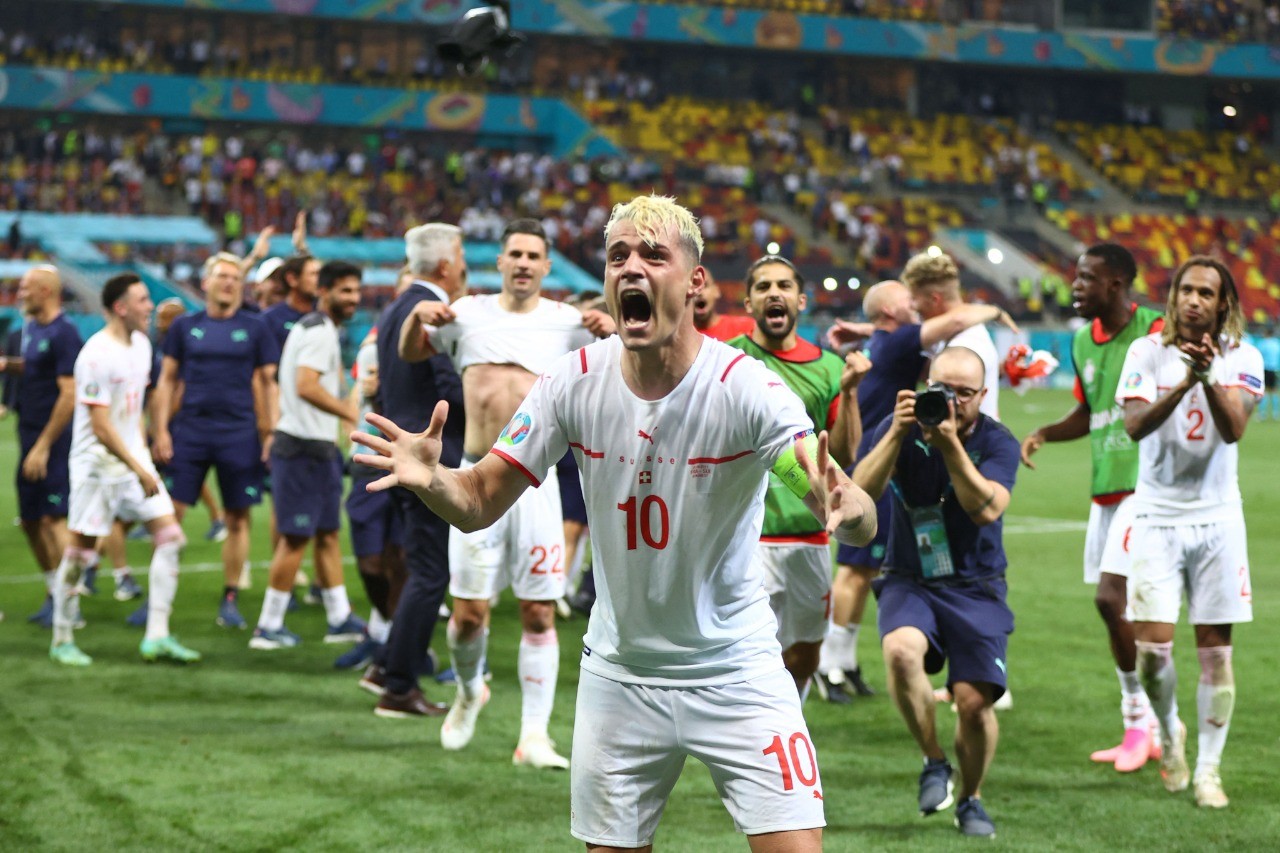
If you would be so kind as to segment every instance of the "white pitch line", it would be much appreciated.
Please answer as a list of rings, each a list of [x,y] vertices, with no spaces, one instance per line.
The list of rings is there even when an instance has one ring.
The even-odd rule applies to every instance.
[[[180,574],[219,572],[223,571],[223,565],[220,561],[180,565]],[[43,583],[43,574],[30,574],[28,575],[0,576],[0,585],[8,585],[28,583]],[[266,569],[269,565],[269,561],[251,562],[251,569]],[[110,577],[110,569],[100,566],[99,577]],[[347,556],[343,558],[343,564],[354,564],[354,557]],[[137,571],[142,577],[146,577],[146,569]]]

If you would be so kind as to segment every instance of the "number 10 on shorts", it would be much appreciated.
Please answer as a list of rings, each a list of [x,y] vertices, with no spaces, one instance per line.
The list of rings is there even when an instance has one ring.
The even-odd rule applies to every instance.
[[[818,780],[818,772],[814,750],[805,732],[794,732],[789,738],[784,746],[783,735],[775,735],[769,746],[762,750],[765,755],[773,755],[778,761],[784,791],[793,791],[796,781],[806,787],[814,787]]]

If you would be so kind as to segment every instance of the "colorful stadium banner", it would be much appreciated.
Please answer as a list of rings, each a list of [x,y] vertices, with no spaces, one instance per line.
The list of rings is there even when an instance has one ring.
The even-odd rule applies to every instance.
[[[454,22],[468,9],[486,4],[477,0],[100,0],[121,5],[139,5],[204,10],[235,14],[240,13],[296,16],[442,25]]]
[[[917,60],[944,61],[1063,70],[1194,75],[1280,80],[1280,49],[1261,44],[1235,45],[1178,39],[1161,39],[1149,34],[1097,34],[1083,31],[1047,32],[972,24],[957,26],[771,12],[696,5],[662,5],[594,0],[519,0],[512,4],[513,28],[521,32],[704,44]]]
[[[539,148],[559,157],[574,155],[601,156],[618,154],[618,149],[570,107],[557,99],[450,92],[445,94],[353,86],[281,84],[246,80],[137,73],[116,74],[21,67],[0,69],[0,108],[9,108],[302,125],[314,124],[475,134],[477,141],[490,147],[509,147],[513,141],[537,141]]]

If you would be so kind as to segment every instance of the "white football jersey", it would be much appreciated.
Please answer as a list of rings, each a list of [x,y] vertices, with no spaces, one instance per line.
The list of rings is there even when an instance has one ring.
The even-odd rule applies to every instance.
[[[1224,441],[1213,421],[1202,387],[1197,384],[1180,400],[1174,412],[1157,429],[1139,442],[1139,476],[1133,500],[1138,517],[1172,518],[1198,524],[1209,523],[1235,516],[1242,501],[1238,481],[1238,446]],[[1128,350],[1115,400],[1122,405],[1131,398],[1154,402],[1158,396],[1179,383],[1187,374],[1187,366],[1176,346],[1162,344],[1159,333],[1135,340]],[[1260,352],[1247,342],[1233,348],[1224,342],[1222,355],[1214,359],[1211,370],[1214,383],[1227,388],[1240,389],[1259,397],[1263,394],[1263,370]]]
[[[494,446],[493,452],[520,468],[534,482],[563,455],[566,445],[573,448],[582,476],[598,597],[587,629],[582,667],[608,679],[652,685],[701,686],[741,681],[782,667],[775,620],[763,587],[764,575],[752,559],[763,519],[767,472],[796,439],[814,429],[800,400],[777,375],[744,352],[705,338],[695,362],[676,388],[660,401],[645,401],[632,394],[621,374],[622,342],[614,336],[567,355],[541,376]]]
[[[999,421],[1000,360],[992,335],[983,325],[975,325],[961,332],[952,338],[936,345],[925,354],[934,359],[944,348],[951,346],[965,347],[975,352],[983,360],[985,371],[984,380],[988,392],[980,406],[981,413],[995,420]]]
[[[142,427],[142,414],[152,367],[152,346],[146,335],[138,331],[133,332],[130,345],[124,346],[104,329],[91,336],[79,353],[74,368],[76,395],[69,464],[72,475],[77,479],[95,478],[103,482],[127,481],[134,476],[124,462],[109,452],[93,433],[89,410],[91,406],[109,406],[111,422],[130,454],[135,460],[148,468],[152,466]]]
[[[582,314],[577,308],[542,297],[533,311],[521,313],[507,311],[500,306],[498,293],[462,297],[450,306],[457,318],[442,327],[428,327],[431,344],[436,350],[451,357],[459,374],[473,364],[515,364],[535,375],[545,373],[555,361],[566,353],[588,344],[596,338],[583,325]]]

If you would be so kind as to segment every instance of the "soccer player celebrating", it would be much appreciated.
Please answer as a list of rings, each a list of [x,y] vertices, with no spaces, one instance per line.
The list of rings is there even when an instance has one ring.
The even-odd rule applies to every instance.
[[[115,519],[143,522],[151,534],[154,549],[151,564],[146,634],[139,649],[143,658],[149,661],[165,658],[185,663],[200,660],[199,653],[185,647],[169,634],[169,618],[177,586],[179,551],[186,541],[174,515],[173,504],[150,460],[142,421],[143,405],[152,367],[151,346],[146,334],[154,306],[145,284],[136,275],[125,273],[109,279],[101,291],[107,326],[88,339],[75,363],[76,404],[70,460],[71,493],[69,501],[71,541],[57,569],[51,658],[62,665],[87,666],[93,661],[73,643],[73,603],[85,566],[96,560],[95,549],[99,538],[109,533]]]
[[[260,318],[242,309],[243,284],[239,258],[226,252],[212,255],[203,266],[202,286],[207,296],[206,310],[176,318],[162,342],[164,354],[154,402],[154,456],[167,467],[179,517],[198,500],[210,466],[216,469],[225,512],[227,535],[222,544],[224,589],[216,620],[223,627],[246,628],[237,606],[239,579],[249,554],[251,509],[261,501],[263,488],[262,449],[270,440],[274,394],[267,375],[280,359],[274,338]],[[181,383],[181,403],[169,426]]]
[[[459,750],[471,741],[478,716],[490,693],[484,679],[490,599],[509,584],[519,601],[523,635],[519,646],[518,669],[523,700],[521,732],[513,762],[543,768],[568,768],[568,760],[556,753],[547,733],[558,674],[559,646],[554,621],[556,604],[565,590],[564,534],[558,477],[539,471],[541,486],[524,494],[496,524],[475,532],[450,531],[450,591],[455,603],[446,632],[458,686],[458,696],[441,728],[443,748]],[[420,329],[402,336],[401,357],[415,363],[441,352],[450,354],[462,378],[466,412],[463,469],[474,466],[494,444],[534,384],[562,356],[613,330],[613,321],[599,310],[587,313],[541,296],[541,283],[552,267],[545,232],[535,219],[512,220],[503,233],[497,265],[502,277],[502,291],[496,295],[466,296],[451,305],[424,300],[413,309]]]
[[[1163,327],[1162,315],[1152,309],[1135,305],[1130,298],[1130,287],[1138,271],[1131,253],[1121,245],[1106,243],[1090,247],[1078,260],[1072,291],[1076,314],[1091,322],[1077,330],[1072,341],[1072,359],[1077,375],[1075,385],[1076,406],[1057,422],[1036,429],[1022,441],[1022,462],[1032,469],[1031,457],[1045,442],[1062,442],[1090,436],[1092,466],[1091,505],[1084,552],[1084,581],[1097,585],[1095,603],[1107,629],[1122,691],[1123,740],[1118,746],[1092,753],[1093,761],[1112,762],[1119,772],[1135,772],[1160,753],[1154,737],[1149,701],[1137,674],[1133,627],[1126,617],[1130,551],[1125,547],[1132,521],[1131,495],[1138,478],[1138,448],[1124,431],[1123,409],[1114,399],[1130,343]]]
[[[806,304],[803,277],[789,260],[770,254],[751,264],[746,277],[746,309],[756,322],[751,334],[734,337],[728,343],[762,361],[804,402],[809,419],[830,429],[830,453],[842,467],[851,464],[862,432],[855,389],[872,364],[861,352],[850,352],[844,361],[797,336],[796,320]],[[831,596],[831,562],[828,537],[822,525],[776,475],[771,474],[765,505],[765,519],[756,556],[777,621],[784,662],[803,697],[818,665],[818,656],[826,632]]]
[[[1234,279],[1225,264],[1205,256],[1192,256],[1176,272],[1171,283],[1164,331],[1138,339],[1130,346],[1115,399],[1124,406],[1124,427],[1139,447],[1139,474],[1133,501],[1134,524],[1130,539],[1132,603],[1139,671],[1160,725],[1163,749],[1161,771],[1165,787],[1172,793],[1186,789],[1190,780],[1185,754],[1186,728],[1178,716],[1172,644],[1184,589],[1200,662],[1200,681],[1197,689],[1198,751],[1193,784],[1198,806],[1223,809],[1228,803],[1218,772],[1236,698],[1232,665],[1232,625],[1253,619],[1244,519],[1237,472],[1239,442],[1263,388],[1263,364],[1258,349],[1242,341],[1244,320]]]
[[[592,847],[649,848],[665,803],[688,754],[707,764],[727,807],[755,849],[819,850],[824,823],[819,772],[797,694],[784,666],[762,577],[751,560],[762,521],[767,471],[776,469],[837,538],[862,543],[875,532],[874,504],[831,462],[799,399],[756,360],[696,332],[691,308],[705,281],[701,235],[692,214],[669,199],[643,196],[615,208],[606,229],[606,298],[620,333],[561,358],[535,384],[491,452],[468,470],[451,470],[437,464],[448,405],[438,405],[426,432],[410,435],[385,418],[369,416],[386,438],[356,432],[352,439],[377,452],[358,458],[389,473],[372,488],[406,487],[459,529],[479,530],[494,523],[572,446],[581,469],[593,538],[598,597],[590,619],[582,661],[574,736],[571,790],[573,834]]]
[[[750,316],[736,315],[723,315],[719,313],[718,306],[721,294],[717,284],[708,270],[703,290],[695,299],[693,316],[695,327],[698,331],[717,340],[726,341],[740,335],[749,335],[755,326],[755,322]]]
[[[269,568],[269,582],[258,623],[249,644],[251,649],[270,650],[299,645],[301,638],[284,628],[284,619],[296,575],[308,543],[314,539],[315,569],[329,625],[325,642],[359,641],[365,633],[365,623],[353,614],[344,584],[339,536],[343,465],[335,442],[340,420],[354,425],[356,405],[340,396],[342,366],[338,326],[350,319],[359,305],[361,269],[343,261],[330,261],[320,269],[318,310],[306,316],[293,327],[281,356],[279,369],[280,415],[271,449],[271,472],[277,527],[281,535]]]
[[[81,337],[62,311],[62,285],[56,268],[38,265],[24,273],[19,283],[18,296],[27,319],[20,334],[21,348],[16,359],[0,358],[0,373],[13,373],[17,376],[14,401],[17,413],[21,460],[16,480],[21,525],[46,582],[47,596],[41,609],[29,619],[47,628],[52,624],[52,597],[58,562],[67,544],[66,518],[69,493],[68,461],[71,441],[69,427],[75,407],[74,365],[81,346]]]

